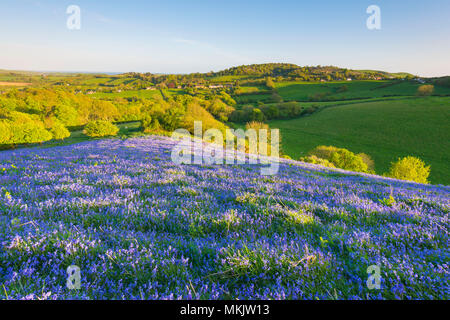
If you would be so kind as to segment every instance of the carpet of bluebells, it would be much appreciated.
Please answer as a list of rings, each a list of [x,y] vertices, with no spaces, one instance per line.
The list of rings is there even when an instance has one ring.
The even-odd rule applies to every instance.
[[[167,137],[99,140],[61,147],[24,149],[0,153],[0,299],[449,299],[449,223],[450,187],[421,185],[284,160],[277,175],[261,176],[259,165],[175,165],[171,160],[171,150],[176,142]],[[67,267],[75,264],[81,269],[81,290],[70,290],[66,287]],[[367,267],[378,264],[381,271],[381,288],[369,290]]]

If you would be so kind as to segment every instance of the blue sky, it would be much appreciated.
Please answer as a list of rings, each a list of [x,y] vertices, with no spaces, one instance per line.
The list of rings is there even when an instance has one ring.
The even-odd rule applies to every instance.
[[[404,71],[425,76],[450,75],[450,0],[421,1],[363,0],[322,1],[280,0],[276,1],[254,0],[230,0],[224,1],[208,0],[121,1],[117,0],[1,0],[0,5],[0,69],[64,71],[121,72],[131,71],[161,73],[178,73],[215,71],[236,65],[271,62],[287,62],[302,65],[333,65],[356,69],[375,69],[395,72]],[[66,10],[69,5],[78,5],[81,10],[81,30],[68,30],[66,26],[67,17]],[[367,30],[367,7],[374,4],[381,8],[381,30]]]

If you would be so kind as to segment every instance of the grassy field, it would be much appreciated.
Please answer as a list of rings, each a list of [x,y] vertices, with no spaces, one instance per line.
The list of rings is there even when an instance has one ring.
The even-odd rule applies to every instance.
[[[423,98],[369,102],[337,106],[331,106],[311,116],[292,120],[273,121],[269,124],[274,128],[280,128],[283,141],[283,149],[285,153],[296,159],[305,154],[310,150],[319,145],[332,145],[349,149],[354,152],[364,152],[370,155],[375,161],[377,173],[381,174],[388,171],[390,163],[400,157],[409,155],[418,156],[431,166],[431,182],[437,184],[450,184],[450,159],[448,151],[450,147],[450,98],[444,97]]]
[[[342,81],[338,82],[315,83],[295,82],[282,82],[276,84],[277,91],[285,101],[308,101],[313,96],[323,94],[325,100],[358,99],[377,98],[392,96],[414,96],[418,88],[421,84],[415,81]],[[450,94],[450,88],[435,86],[435,94],[442,95]],[[346,86],[347,90],[341,89]]]
[[[162,96],[159,90],[125,90],[121,92],[106,93],[104,92],[98,92],[92,95],[94,97],[104,99],[112,99],[117,97],[126,98],[130,98],[134,97],[141,98],[153,98],[158,96]]]

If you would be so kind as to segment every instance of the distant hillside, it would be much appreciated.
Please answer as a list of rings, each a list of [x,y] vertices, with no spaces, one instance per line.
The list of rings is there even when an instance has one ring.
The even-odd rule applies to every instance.
[[[233,67],[213,74],[216,76],[242,76],[271,77],[276,77],[291,78],[297,80],[311,81],[324,80],[345,80],[350,78],[354,80],[375,80],[413,77],[413,75],[406,73],[390,73],[382,71],[368,70],[353,70],[331,66],[306,66],[302,67],[294,64],[280,63],[270,63],[266,64],[256,64]]]

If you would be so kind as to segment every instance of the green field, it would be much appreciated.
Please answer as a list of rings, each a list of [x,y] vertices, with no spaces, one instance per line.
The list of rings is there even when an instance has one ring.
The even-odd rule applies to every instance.
[[[92,95],[94,97],[104,99],[113,99],[117,97],[124,98],[131,98],[135,97],[140,98],[153,98],[158,96],[161,97],[161,94],[159,90],[125,90],[121,92],[106,93],[104,92],[98,92]]]
[[[369,154],[375,161],[377,174],[382,174],[388,171],[390,163],[399,157],[411,155],[419,157],[431,166],[430,181],[435,184],[450,184],[450,97],[430,97],[424,98],[369,102],[327,107],[308,117],[290,120],[271,121],[270,126],[281,130],[283,151],[296,160],[318,145],[332,145],[345,148],[357,153],[362,152]]]
[[[414,96],[418,88],[421,84],[415,81],[403,81],[347,81],[316,83],[294,82],[286,82],[276,83],[276,87],[278,92],[285,101],[309,101],[311,97],[317,94],[328,94],[322,98],[328,100],[358,99],[379,98],[393,96]],[[445,87],[435,86],[435,90],[434,94],[441,95],[446,95],[450,94],[450,89]],[[348,90],[341,89],[346,86]],[[338,90],[344,90],[341,92]]]

